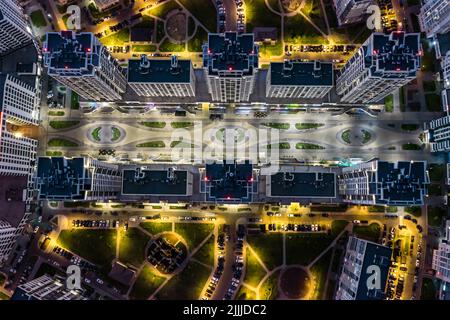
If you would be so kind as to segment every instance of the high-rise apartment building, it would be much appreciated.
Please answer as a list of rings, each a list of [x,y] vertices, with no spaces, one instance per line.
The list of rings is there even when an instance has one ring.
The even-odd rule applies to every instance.
[[[438,33],[445,33],[450,31],[450,0],[424,0],[420,12],[419,19],[421,26],[422,31],[426,33],[428,37],[432,37]]]
[[[0,54],[23,46],[32,40],[32,36],[31,29],[23,13],[23,11],[19,4],[14,0],[0,0]]]

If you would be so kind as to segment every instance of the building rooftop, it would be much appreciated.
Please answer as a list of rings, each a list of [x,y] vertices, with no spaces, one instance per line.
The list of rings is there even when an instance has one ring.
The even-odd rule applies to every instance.
[[[253,70],[258,68],[258,57],[259,47],[254,42],[254,37],[253,33],[241,34],[239,35],[235,32],[227,32],[224,34],[209,33],[208,38],[208,43],[203,46],[203,66],[208,69],[208,74],[216,74],[219,72],[242,72],[245,74],[253,74]]]
[[[336,177],[334,173],[312,172],[279,172],[270,177],[271,184],[270,182],[271,197],[336,197]]]
[[[387,35],[380,33],[373,33],[369,39],[364,43],[362,47],[365,57],[365,67],[370,68],[372,76],[382,76],[386,78],[392,77],[393,78],[403,77],[406,75],[411,76],[415,76],[416,72],[420,69],[420,62],[422,53],[422,49],[420,43],[420,34],[416,33],[393,32]]]
[[[189,83],[192,67],[191,60],[179,60],[175,55],[169,60],[164,60],[148,59],[146,55],[142,55],[140,59],[130,59],[128,66],[128,81],[134,83]]]
[[[24,216],[25,212],[24,192],[27,187],[27,176],[4,176],[0,175],[0,220],[6,221],[13,227],[18,227],[21,221]]]
[[[366,241],[366,247],[360,276],[359,283],[356,295],[355,300],[379,300],[384,298],[387,279],[390,266],[390,261],[392,253],[391,249],[385,246],[382,246],[372,242]],[[367,285],[367,281],[371,274],[372,273],[364,272],[372,265],[379,266],[381,274],[380,276],[381,284],[381,290],[373,289],[368,289]]]
[[[39,191],[39,198],[42,199],[50,198],[71,199],[84,199],[84,195],[82,191],[90,187],[88,184],[91,181],[85,180],[84,158],[76,158],[70,159],[62,157],[38,157],[37,178],[37,187]]]
[[[450,51],[450,32],[446,32],[448,33],[442,34],[440,33],[436,34],[435,38],[436,44],[436,55],[438,59],[445,56],[448,51]]]
[[[206,201],[228,201],[251,202],[252,198],[252,195],[256,190],[257,185],[255,177],[253,175],[253,165],[247,161],[244,163],[218,163],[206,164],[205,172],[201,180],[202,185],[201,188],[202,192],[206,192]]]
[[[184,170],[182,171],[171,168],[164,170],[150,170],[138,168],[134,170],[124,170],[123,174],[122,195],[171,195],[175,196],[180,195],[187,195],[188,173]]]
[[[322,63],[318,61],[311,62],[287,61],[281,62],[272,62],[270,65],[270,81],[271,85],[312,86],[333,86],[333,67],[332,63]]]

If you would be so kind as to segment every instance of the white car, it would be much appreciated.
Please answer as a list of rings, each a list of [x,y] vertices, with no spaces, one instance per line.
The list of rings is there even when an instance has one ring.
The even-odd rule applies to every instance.
[[[102,280],[98,278],[96,281],[98,284],[104,284],[103,280]]]
[[[89,284],[91,283],[91,280],[87,278],[85,278],[84,281]]]

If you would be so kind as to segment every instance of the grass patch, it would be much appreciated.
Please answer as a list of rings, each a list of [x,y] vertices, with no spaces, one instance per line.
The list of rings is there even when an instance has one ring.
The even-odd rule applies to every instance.
[[[421,293],[420,300],[437,300],[436,295],[437,290],[436,289],[435,285],[432,279],[424,277],[422,281]]]
[[[163,128],[167,125],[166,124],[165,122],[139,122],[139,124],[147,127],[154,128]]]
[[[417,124],[402,124],[401,127],[402,130],[409,131],[414,131],[418,129],[419,129],[419,125]]]
[[[276,27],[278,32],[278,37],[280,37],[281,17],[269,10],[269,9],[265,4],[265,0],[245,0],[245,8],[246,22],[247,32],[252,32],[255,27]]]
[[[144,262],[145,258],[145,248],[147,244],[150,239],[150,237],[143,232],[136,228],[130,228],[126,231],[121,231],[120,234],[119,259],[122,263],[134,265],[135,267],[139,267]]]
[[[446,174],[446,165],[442,164],[430,164],[429,168],[428,169],[429,175],[431,182],[441,182],[445,176]]]
[[[351,132],[350,130],[346,130],[341,134],[341,138],[345,143],[350,144],[351,144],[351,140],[350,138]]]
[[[46,156],[53,157],[61,156],[64,154],[60,151],[46,151]]]
[[[331,235],[333,238],[333,239],[339,235],[345,228],[348,224],[348,221],[346,220],[334,220],[332,221],[331,230]]]
[[[165,147],[165,143],[162,141],[151,141],[149,142],[141,143],[136,145],[136,147],[141,148],[163,148]]]
[[[403,144],[402,147],[403,150],[407,150],[414,151],[421,150],[421,146],[417,144],[413,143],[406,143],[408,144]]]
[[[90,229],[73,229],[69,230],[62,230],[57,240],[58,245],[69,250],[78,255],[102,267],[110,268],[116,252],[116,243],[117,239],[116,234],[116,230],[112,230],[98,229],[94,230]]]
[[[64,116],[65,112],[64,114],[64,111],[49,111],[48,114],[50,116]]]
[[[374,242],[377,242],[380,236],[381,229],[378,223],[373,223],[367,226],[354,226],[353,229],[353,234],[359,238]]]
[[[100,135],[101,127],[98,127],[94,129],[91,134],[93,139],[96,141],[100,141],[101,139],[100,140]]]
[[[112,127],[112,136],[111,141],[116,141],[120,138],[121,134],[121,132],[118,128],[114,127]]]
[[[325,285],[326,283],[328,270],[331,262],[332,252],[330,248],[311,268],[310,270],[312,274],[314,281],[315,287],[311,299],[316,300],[322,300],[324,295],[325,289]]]
[[[441,103],[441,99],[440,95],[433,93],[426,93],[425,96],[427,110],[431,112],[438,112],[442,111]]]
[[[129,42],[130,37],[130,33],[129,28],[125,28],[116,33],[110,35],[102,38],[100,40],[103,45],[108,46],[123,46],[124,44]]]
[[[202,45],[206,42],[207,42],[208,35],[206,31],[202,28],[199,26],[197,29],[196,35],[190,40],[188,42],[188,51],[191,52],[202,52]]]
[[[431,196],[442,196],[442,189],[440,185],[438,184],[430,184],[428,187],[428,194]]]
[[[416,217],[420,217],[422,213],[421,207],[419,206],[409,206],[411,207],[407,207],[403,210],[406,210],[404,211]]]
[[[290,128],[290,124],[288,123],[264,123],[263,125],[271,128],[278,129],[282,130],[280,129],[286,130]]]
[[[171,127],[176,129],[179,128],[186,128],[194,126],[194,123],[192,122],[171,122]]]
[[[155,235],[159,233],[170,231],[172,231],[172,223],[170,222],[143,222],[141,223],[140,224],[140,228],[141,227],[153,235]]]
[[[393,99],[393,95],[391,94],[386,97],[384,101],[385,105],[385,111],[388,112],[393,112],[394,108]]]
[[[176,223],[175,226],[175,232],[184,238],[187,244],[190,251],[194,250],[213,230],[214,226],[213,224],[199,223]]]
[[[205,266],[195,261],[190,261],[184,270],[172,278],[161,290],[157,295],[157,298],[163,300],[197,300],[201,293],[205,284],[209,277],[211,270]]]
[[[157,47],[154,45],[132,45],[132,51],[134,52],[145,53],[152,52],[156,51]]]
[[[325,125],[322,123],[298,123],[295,125],[296,129],[300,130],[311,129],[315,129]]]
[[[328,44],[327,40],[305,19],[301,15],[297,14],[296,16],[290,17],[285,18],[284,33],[284,37],[286,42],[290,42],[298,44]]]
[[[217,13],[216,8],[211,0],[179,0],[182,5],[194,16],[211,32],[213,33],[217,31]]]
[[[256,298],[256,293],[246,287],[241,285],[237,294],[236,295],[236,300],[255,300]]]
[[[72,91],[71,96],[71,109],[74,110],[78,110],[80,107],[79,99],[79,95],[74,91]]]
[[[47,26],[47,23],[45,18],[44,15],[40,9],[35,11],[34,11],[30,14],[30,18],[32,22],[33,25],[38,28],[45,27]]]
[[[306,266],[324,251],[330,244],[334,240],[334,236],[321,233],[300,233],[296,234],[286,234],[286,264],[298,264]]]
[[[164,277],[159,276],[153,272],[153,269],[146,264],[139,274],[131,290],[130,294],[130,298],[136,300],[147,300],[150,295],[160,286],[161,286],[165,279]]]
[[[303,149],[307,150],[320,149],[325,149],[325,147],[315,144],[307,143],[303,143],[299,142],[301,143],[296,143],[296,149]]]
[[[290,144],[287,142],[281,142],[277,144],[272,144],[267,146],[268,149],[270,150],[270,149],[278,147],[278,149],[283,150],[290,149]]]
[[[194,256],[195,259],[207,265],[213,266],[214,264],[214,251],[215,237],[211,236],[202,247],[198,250]]]
[[[256,288],[260,282],[264,277],[266,275],[266,271],[264,269],[253,254],[252,254],[250,250],[246,250],[246,271],[244,281],[247,284]]]
[[[361,130],[362,132],[363,137],[362,138],[362,143],[364,144],[368,143],[371,139],[371,133],[369,131],[365,130]]]
[[[442,225],[442,221],[447,218],[447,210],[445,207],[433,206],[428,206],[427,210],[428,214],[428,224],[433,227],[439,227]]]
[[[283,263],[283,256],[282,247],[283,239],[281,233],[274,233],[270,234],[247,235],[247,242],[265,265],[270,271]]]
[[[72,127],[79,124],[81,122],[79,121],[50,121],[49,124],[49,126],[55,129],[64,129]]]
[[[283,49],[281,41],[276,41],[275,44],[264,43],[260,45],[259,51],[262,56],[270,57],[271,56],[279,56],[283,54]]]
[[[266,280],[261,286],[259,291],[260,297],[258,297],[262,300],[275,300],[278,296],[278,283],[280,274],[280,270],[278,270],[269,277]]]
[[[173,10],[180,9],[181,9],[179,5],[175,2],[175,1],[171,0],[165,2],[158,6],[148,11],[148,14],[159,17],[159,18],[164,19],[166,18],[167,14]]]
[[[53,138],[49,140],[48,145],[50,147],[77,147],[78,145],[78,143],[66,139],[60,138]]]
[[[179,44],[177,43],[173,43],[168,39],[167,38],[160,44],[159,49],[162,52],[180,52],[185,51],[185,44],[183,43]]]

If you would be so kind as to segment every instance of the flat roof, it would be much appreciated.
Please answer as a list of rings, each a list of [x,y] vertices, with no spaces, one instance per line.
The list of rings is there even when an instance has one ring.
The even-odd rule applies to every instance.
[[[366,246],[362,268],[361,275],[360,273],[359,283],[356,295],[355,300],[379,300],[384,298],[385,294],[385,289],[390,265],[390,261],[392,253],[391,249],[385,246],[382,246],[372,242],[366,241]],[[367,268],[372,265],[379,266],[381,274],[380,276],[381,284],[381,290],[373,289],[368,290],[367,283],[368,278],[373,274],[366,272]]]
[[[173,170],[173,177],[169,177],[169,169],[164,170],[130,169],[125,169],[123,172],[122,195],[171,195],[175,196],[187,194],[188,174],[186,170]]]
[[[84,158],[80,157],[71,159],[62,157],[38,157],[37,178],[38,186],[40,193],[40,198],[43,199],[49,197],[79,199],[84,199],[84,195],[80,191],[80,186],[84,184],[85,173],[84,162]]]
[[[203,59],[204,67],[208,69],[208,74],[213,74],[219,71],[240,71],[251,74],[253,73],[253,69],[258,67],[258,47],[254,42],[254,37],[253,33],[239,34],[236,32],[227,32],[223,34],[211,33],[208,36],[208,42],[203,49]]]
[[[323,63],[318,61],[308,62],[291,61],[287,60],[283,62],[272,62],[270,65],[270,81],[271,85],[276,85],[319,86],[333,86],[333,64],[328,62]]]
[[[336,176],[334,173],[314,172],[297,172],[293,173],[289,172],[279,172],[270,177],[271,185],[271,197],[335,197],[336,183]]]
[[[219,163],[205,164],[206,171],[202,183],[205,183],[207,199],[211,201],[220,199],[221,200],[228,200],[233,201],[237,200],[242,201],[251,201],[251,195],[255,181],[253,177],[253,165],[247,161],[244,163]]]
[[[436,40],[438,43],[439,50],[440,52],[440,56],[445,57],[446,54],[449,50],[450,52],[450,31],[444,34],[438,33],[436,35]]]
[[[0,220],[4,220],[8,222],[11,226],[16,227],[19,225],[25,213],[25,203],[23,200],[24,191],[27,187],[27,176],[4,176],[0,175]]]
[[[140,59],[130,59],[128,66],[128,82],[135,83],[190,83],[191,76],[192,65],[190,60],[179,60],[175,58],[163,60],[142,58]]]

